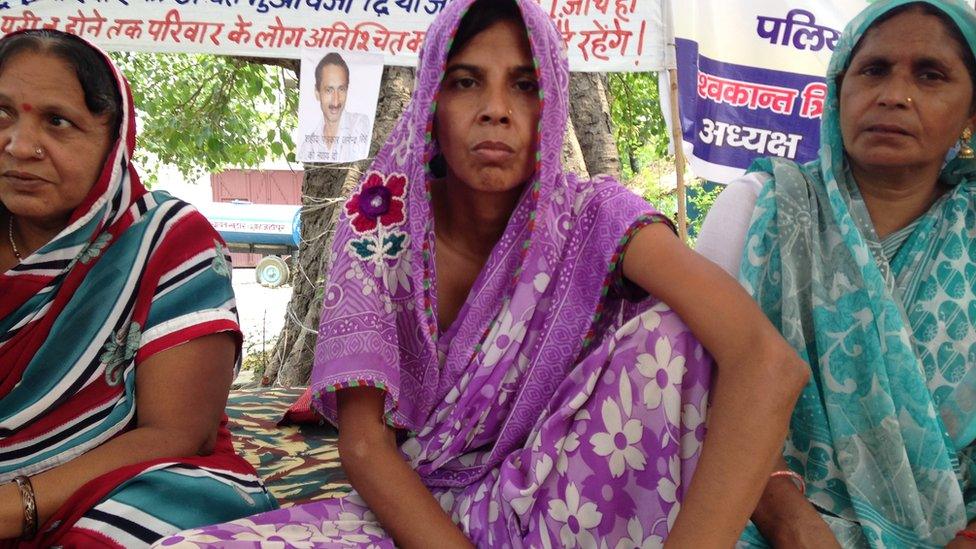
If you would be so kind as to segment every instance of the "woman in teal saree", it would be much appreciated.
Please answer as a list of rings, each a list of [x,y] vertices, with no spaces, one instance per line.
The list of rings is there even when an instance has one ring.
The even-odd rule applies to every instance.
[[[805,480],[806,496],[783,474],[772,477],[740,545],[882,547],[976,546],[976,169],[972,135],[976,122],[976,12],[961,0],[880,0],[851,21],[834,53],[827,77],[829,96],[822,118],[820,159],[805,165],[778,159],[759,160],[745,179],[729,186],[704,227],[698,250],[715,258],[736,242],[733,225],[748,227],[738,269],[739,278],[778,328],[811,367],[812,377],[795,409],[781,465]]]

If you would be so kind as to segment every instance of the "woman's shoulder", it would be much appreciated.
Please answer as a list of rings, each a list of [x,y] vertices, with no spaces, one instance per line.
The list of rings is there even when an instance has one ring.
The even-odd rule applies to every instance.
[[[737,276],[741,259],[741,254],[758,198],[764,185],[771,179],[770,174],[761,172],[751,172],[728,184],[718,197],[704,220],[701,231],[696,242],[696,251],[721,267],[732,276]]]
[[[146,211],[143,217],[151,219],[162,216],[167,219],[170,223],[177,222],[181,225],[193,226],[199,232],[187,236],[210,239],[218,233],[211,223],[200,210],[192,204],[173,195],[166,191],[152,191],[146,195],[148,199],[144,207],[138,209]]]
[[[575,211],[579,214],[605,211],[609,209],[618,210],[622,207],[625,209],[646,210],[648,206],[647,202],[638,194],[625,186],[618,180],[612,176],[606,175],[599,175],[589,179],[584,179],[574,175],[567,175],[570,189],[576,188],[576,198]]]

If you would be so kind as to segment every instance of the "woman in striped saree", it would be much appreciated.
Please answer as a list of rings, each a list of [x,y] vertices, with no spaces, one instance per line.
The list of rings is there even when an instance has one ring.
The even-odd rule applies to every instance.
[[[0,39],[0,334],[0,537],[5,545],[88,547],[139,547],[184,528],[232,519],[276,507],[251,467],[236,455],[221,417],[241,344],[226,248],[204,218],[190,206],[164,193],[146,191],[130,162],[135,142],[134,110],[127,82],[103,53],[76,37],[53,31],[27,31]]]
[[[789,547],[976,547],[976,239],[976,159],[972,137],[976,122],[976,17],[971,3],[960,0],[881,0],[851,21],[833,56],[827,76],[829,92],[822,121],[820,159],[803,166],[780,159],[761,161],[754,173],[728,187],[714,207],[698,245],[713,258],[723,246],[741,251],[741,261],[726,262],[812,369],[812,377],[794,412],[784,455],[789,468],[806,480],[806,496],[784,477],[771,479],[741,545]]]

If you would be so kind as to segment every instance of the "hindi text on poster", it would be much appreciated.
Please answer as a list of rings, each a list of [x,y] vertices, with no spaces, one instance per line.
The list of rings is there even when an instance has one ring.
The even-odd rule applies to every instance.
[[[414,65],[429,24],[450,0],[4,0],[0,2],[0,31],[4,34],[23,29],[53,28],[81,35],[109,49],[140,51],[178,52],[285,58],[298,58],[303,47],[384,54],[387,64]],[[664,69],[666,34],[664,30],[662,0],[538,0],[551,14],[565,42],[573,71],[647,71]]]

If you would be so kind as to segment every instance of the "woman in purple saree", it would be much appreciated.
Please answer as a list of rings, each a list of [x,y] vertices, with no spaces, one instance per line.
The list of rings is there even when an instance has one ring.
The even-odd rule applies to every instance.
[[[345,498],[308,504],[180,534],[160,542],[163,547],[360,545],[522,547],[644,547],[683,542],[731,546],[746,523],[782,443],[790,410],[805,380],[802,365],[736,282],[683,246],[664,217],[609,177],[584,182],[562,170],[560,159],[568,109],[568,70],[560,35],[535,1],[454,0],[431,26],[421,57],[417,86],[408,109],[346,205],[336,231],[312,381],[316,408],[339,427],[341,459],[355,491]],[[708,444],[702,447],[713,354],[721,366],[711,399]],[[686,316],[695,336],[672,309]]]

